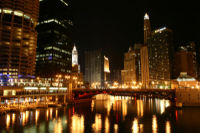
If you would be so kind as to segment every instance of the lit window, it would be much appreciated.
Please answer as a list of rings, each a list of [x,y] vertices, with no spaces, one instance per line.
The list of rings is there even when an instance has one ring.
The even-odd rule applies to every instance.
[[[23,16],[23,13],[19,11],[14,11],[14,15],[22,17],[20,16]]]
[[[3,12],[7,14],[10,14],[14,11],[7,9],[3,9]]]

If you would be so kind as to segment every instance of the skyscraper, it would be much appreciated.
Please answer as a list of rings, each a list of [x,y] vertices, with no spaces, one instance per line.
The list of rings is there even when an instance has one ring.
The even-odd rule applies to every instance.
[[[136,69],[136,80],[138,83],[141,82],[141,55],[140,50],[142,46],[142,44],[134,44],[135,57]]]
[[[40,3],[40,12],[39,23],[37,27],[38,33],[38,38],[37,59],[37,76],[44,77],[48,77],[52,78],[53,77],[57,74],[66,74],[71,72],[72,64],[72,33],[73,27],[71,11],[71,5],[70,1],[64,0],[41,0]]]
[[[85,69],[84,78],[86,82],[89,82],[92,87],[104,87],[107,80],[108,75],[110,72],[109,65],[109,61],[107,57],[106,58],[102,50],[94,50],[92,51],[86,51],[85,54]]]
[[[136,58],[135,60],[136,56],[135,52],[132,47],[129,47],[129,48],[128,52],[124,54],[124,70],[121,71],[121,74],[122,82],[125,86],[130,87],[134,84],[132,83],[136,83]]]
[[[174,58],[174,47],[173,43],[172,30],[169,29],[165,27],[164,28],[158,29],[152,32],[152,35],[149,41],[148,48],[149,60],[150,78],[151,82],[155,82],[153,81],[160,82],[157,84],[163,84],[164,81],[166,83],[172,79],[173,64]]]
[[[140,55],[141,59],[141,75],[142,87],[144,88],[148,88],[149,86],[149,62],[148,51],[148,47],[146,46],[142,46],[140,50],[141,57]]]
[[[103,86],[107,87],[108,83],[110,80],[110,70],[109,61],[108,56],[107,58],[104,54],[104,79],[105,85]]]
[[[32,77],[35,73],[35,61],[37,41],[37,33],[35,29],[36,26],[38,21],[39,5],[39,0],[1,0],[0,3],[0,19],[1,17],[0,24],[0,74],[9,76],[11,78],[28,78]]]
[[[147,44],[148,42],[149,37],[150,39],[151,33],[151,27],[149,17],[150,16],[146,13],[144,17],[144,44]]]
[[[144,43],[140,50],[141,66],[141,75],[142,87],[144,88],[148,88],[149,86],[149,60],[148,50],[149,40],[151,37],[151,27],[149,17],[150,16],[146,13],[144,17]]]

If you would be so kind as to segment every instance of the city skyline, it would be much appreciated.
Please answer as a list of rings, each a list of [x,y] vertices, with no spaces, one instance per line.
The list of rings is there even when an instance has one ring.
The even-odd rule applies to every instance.
[[[106,55],[110,58],[111,64],[111,69],[123,69],[123,53],[127,51],[127,50],[130,45],[132,46],[136,43],[143,43],[143,18],[145,13],[149,13],[152,30],[166,26],[168,28],[172,29],[174,34],[173,35],[175,44],[180,45],[184,44],[190,41],[195,41],[198,45],[199,41],[199,34],[200,28],[198,24],[199,23],[198,14],[198,9],[195,3],[184,3],[186,2],[177,3],[170,1],[165,2],[155,1],[148,1],[144,0],[137,2],[125,2],[123,3],[111,1],[107,2],[103,0],[104,1],[98,2],[93,2],[89,0],[83,1],[73,1],[73,9],[75,30],[74,34],[76,43],[79,48],[81,57],[84,51],[90,49],[94,49],[101,48],[105,50]],[[114,58],[117,57],[117,60]]]
[[[175,132],[200,132],[199,124],[200,120],[200,97],[200,22],[198,18],[199,12],[195,2],[182,2],[176,3],[172,0],[164,1],[152,1],[148,0],[132,1],[126,1],[102,0],[98,1],[86,0],[82,1],[68,0],[0,0],[0,122],[0,132],[54,132],[58,133],[65,132],[80,133],[87,132],[116,132],[135,133],[164,132],[168,133]]]

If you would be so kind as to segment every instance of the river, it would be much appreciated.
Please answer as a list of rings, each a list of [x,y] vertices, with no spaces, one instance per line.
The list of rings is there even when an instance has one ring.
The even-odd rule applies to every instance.
[[[113,133],[118,132],[129,133],[161,133],[171,133],[175,132],[186,133],[195,133],[200,132],[200,108],[196,107],[177,109],[171,105],[174,105],[168,100],[160,99],[156,99],[141,97],[136,99],[135,97],[115,96],[101,94],[94,97],[91,101],[74,105],[70,105],[66,107],[53,108],[43,109],[39,109],[27,111],[16,113],[8,113],[0,117],[0,133],[63,133],[84,133],[82,132],[88,133],[92,132],[99,133],[97,132]]]

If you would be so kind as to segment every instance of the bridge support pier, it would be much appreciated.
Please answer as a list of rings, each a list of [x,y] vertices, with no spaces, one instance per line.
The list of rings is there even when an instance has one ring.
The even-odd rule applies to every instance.
[[[40,100],[40,97],[37,97],[37,102],[41,101]]]
[[[34,97],[33,95],[32,99],[33,105],[35,102]]]
[[[58,96],[56,94],[55,98],[55,102],[58,103]]]
[[[71,101],[72,99],[72,83],[69,83],[68,92],[68,100]]]
[[[47,103],[47,97],[46,95],[44,99],[45,101],[45,106]]]
[[[66,95],[64,95],[64,99],[63,103],[66,104]]]
[[[20,106],[20,97],[18,96],[17,100],[18,104],[18,109]]]

